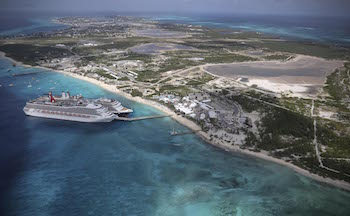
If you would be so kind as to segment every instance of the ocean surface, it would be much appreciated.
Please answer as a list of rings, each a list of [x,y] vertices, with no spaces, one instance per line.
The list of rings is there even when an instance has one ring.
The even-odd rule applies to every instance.
[[[207,15],[203,14],[191,15],[166,15],[144,15],[148,18],[162,22],[171,23],[180,23],[222,28],[227,28],[257,32],[259,32],[273,35],[288,39],[308,41],[314,41],[333,44],[350,46],[350,17],[326,17],[304,16],[281,16],[253,15]]]
[[[50,32],[52,31],[66,28],[67,26],[55,23],[52,22],[52,19],[56,18],[63,15],[52,13],[39,13],[34,11],[30,12],[26,11],[8,11],[0,9],[0,36],[5,36],[24,35],[41,32]]]
[[[9,61],[0,58],[0,215],[24,215],[28,216],[53,215],[176,215],[180,216],[233,215],[350,215],[350,193],[306,178],[283,166],[243,155],[229,153],[211,146],[194,135],[172,137],[168,135],[174,126],[177,131],[189,130],[169,118],[132,122],[118,122],[95,124],[88,124],[27,117],[22,110],[27,100],[46,94],[50,90],[57,94],[68,90],[73,94],[82,94],[86,97],[92,98],[104,96],[120,100],[126,106],[135,110],[134,116],[156,115],[161,113],[151,107],[137,103],[106,91],[92,84],[53,72],[34,68],[13,67]],[[39,72],[36,74],[12,77],[12,73]]]

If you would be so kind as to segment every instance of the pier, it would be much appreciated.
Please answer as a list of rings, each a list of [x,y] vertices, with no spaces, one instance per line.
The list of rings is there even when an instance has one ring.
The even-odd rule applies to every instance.
[[[137,117],[133,118],[123,117],[116,117],[115,120],[126,121],[138,121],[150,119],[162,118],[169,117],[172,115],[159,115],[155,116],[149,116]]]

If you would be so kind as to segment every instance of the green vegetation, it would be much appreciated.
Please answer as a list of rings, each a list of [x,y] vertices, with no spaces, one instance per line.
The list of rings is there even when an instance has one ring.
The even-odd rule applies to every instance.
[[[182,97],[187,95],[192,92],[193,92],[192,90],[185,86],[177,86],[169,85],[165,85],[161,87],[159,93],[172,93],[182,96]]]
[[[350,97],[350,68],[349,63],[347,63],[344,68],[338,69],[330,75],[327,78],[326,86],[324,88],[334,99],[339,100],[345,99]]]
[[[142,61],[146,63],[151,63],[152,61],[152,57],[151,55],[139,54],[133,52],[129,52],[127,57],[119,59],[122,60],[138,60]]]
[[[126,77],[122,77],[117,80],[121,81],[130,81],[130,79],[129,78],[125,76]]]
[[[234,102],[235,101],[240,104],[240,105],[244,111],[250,113],[257,110],[261,109],[266,106],[266,105],[260,102],[246,97],[241,95],[234,95],[236,96],[231,96],[231,98]]]
[[[95,71],[94,72],[100,76],[104,77],[108,79],[117,79],[106,72],[108,71],[102,70],[104,69],[100,69]]]
[[[172,79],[173,78],[170,77],[166,78],[166,79],[161,81],[160,83],[165,83],[172,80]]]
[[[322,154],[322,156],[326,157],[335,158],[345,158],[349,157],[350,153],[350,136],[348,133],[347,126],[341,123],[328,121],[319,119],[318,130],[317,129],[318,142],[323,145],[327,146],[327,152]]]
[[[310,149],[303,144],[311,144],[313,137],[313,123],[312,119],[296,113],[276,108],[270,108],[261,120],[262,123],[261,128],[260,135],[262,139],[261,143],[257,146],[262,149],[269,150],[277,149],[282,148],[294,148],[295,144],[299,150],[305,150]],[[298,152],[302,155],[304,155],[308,152]],[[284,137],[289,137],[286,139],[282,139],[282,135]]]
[[[307,116],[310,112],[310,109],[312,102],[311,100],[299,98],[283,97],[280,100],[280,104],[281,102],[282,106],[287,108],[295,112],[305,115],[306,114]]]
[[[249,130],[245,139],[245,145],[250,147],[254,147],[258,145],[259,141],[254,133],[250,131]]]
[[[142,82],[147,82],[154,83],[158,81],[160,79],[161,75],[159,72],[151,70],[146,70],[142,71],[139,71],[138,74],[138,78],[137,76],[136,80]]]
[[[225,53],[226,54],[222,54],[212,55],[208,57],[205,57],[204,63],[225,63],[240,62],[251,61],[255,61],[256,59],[251,57],[242,55]]]
[[[167,59],[164,63],[160,65],[160,69],[159,72],[165,72],[173,70],[176,70],[188,67],[197,65],[199,63],[185,59],[174,57],[170,57],[172,58]]]
[[[102,55],[88,56],[82,57],[80,58],[80,62],[75,62],[75,66],[81,67],[84,66],[88,66],[86,65],[94,63],[99,64],[107,64],[111,61],[110,60],[107,56],[100,54]]]
[[[78,54],[81,55],[87,55],[96,54],[100,53],[105,52],[112,49],[124,50],[131,47],[141,43],[144,41],[141,41],[133,39],[127,39],[129,40],[124,40],[110,41],[106,44],[95,46],[89,46],[91,47],[83,46],[77,46],[72,49],[73,52]]]
[[[198,86],[203,85],[216,78],[208,74],[204,73],[205,74],[201,74],[203,75],[193,79],[190,79],[187,83],[187,85],[194,86]]]
[[[280,60],[284,61],[291,57],[290,55],[276,54],[272,55],[270,55],[263,57],[267,60]]]
[[[140,90],[134,89],[131,91],[131,95],[134,97],[142,97],[143,96],[142,92],[138,91]]]
[[[247,43],[252,46],[259,49],[267,49],[272,52],[285,52],[299,54],[314,56],[329,59],[346,59],[350,57],[350,52],[348,49],[330,46],[330,45],[319,44],[308,42],[286,41],[279,41],[264,41],[263,43],[251,42]]]
[[[233,41],[229,41],[221,40],[213,39],[215,40],[202,42],[198,41],[192,42],[194,41],[186,41],[185,45],[199,49],[201,49],[213,51],[221,51],[225,48],[231,50],[239,51],[249,49],[247,48],[252,48],[252,46]]]
[[[40,46],[25,44],[6,44],[1,46],[0,45],[0,50],[6,53],[7,56],[23,63],[35,66],[38,65],[38,62],[41,61],[51,60],[55,58],[60,58],[67,57],[71,55],[72,55],[68,50],[54,47],[44,46]]]
[[[341,172],[346,174],[350,175],[350,162],[345,160],[342,160],[328,159],[327,158],[323,160],[323,164],[328,167],[332,167],[334,169],[343,171]]]

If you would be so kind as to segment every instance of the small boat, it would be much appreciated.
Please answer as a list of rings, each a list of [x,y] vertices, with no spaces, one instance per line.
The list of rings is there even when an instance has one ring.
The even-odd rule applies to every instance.
[[[29,88],[30,88],[33,86],[31,85],[26,86]]]
[[[10,72],[11,70],[12,69],[8,69],[7,72]]]
[[[175,131],[174,127],[173,129],[170,133],[171,136],[177,135],[178,133],[179,132]]]
[[[178,143],[176,144],[172,144],[175,146],[182,146],[183,144]]]
[[[10,87],[14,86],[14,84],[9,84]]]

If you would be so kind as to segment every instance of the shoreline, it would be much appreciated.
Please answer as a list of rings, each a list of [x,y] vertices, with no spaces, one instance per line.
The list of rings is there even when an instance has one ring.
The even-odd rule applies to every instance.
[[[37,68],[59,73],[78,79],[91,83],[100,87],[108,91],[122,96],[130,100],[150,106],[170,116],[174,120],[188,128],[193,131],[201,131],[194,133],[206,142],[221,149],[231,152],[236,153],[243,154],[252,157],[257,158],[275,163],[282,165],[291,169],[297,173],[307,177],[321,183],[325,183],[332,186],[349,191],[350,191],[350,183],[343,181],[320,176],[286,161],[270,156],[265,152],[254,152],[246,149],[242,149],[238,146],[226,145],[222,142],[216,142],[210,139],[208,134],[201,130],[201,127],[192,121],[177,114],[173,111],[167,107],[157,102],[145,99],[138,97],[134,97],[116,88],[115,86],[106,84],[103,82],[95,79],[64,71],[60,70],[56,70],[40,66],[33,66],[24,64],[6,56],[6,53],[0,51],[0,57],[8,60],[18,66]]]

